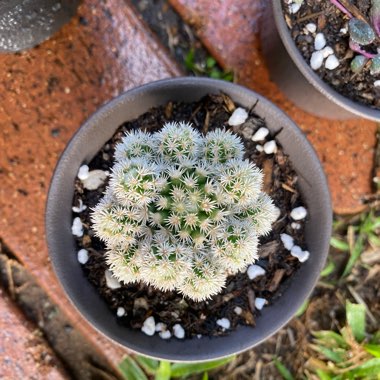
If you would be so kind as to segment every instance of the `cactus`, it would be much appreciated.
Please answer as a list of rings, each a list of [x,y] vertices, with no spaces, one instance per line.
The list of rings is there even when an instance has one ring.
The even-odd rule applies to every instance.
[[[142,132],[129,132],[115,148],[115,161],[108,188],[98,205],[93,209],[92,220],[95,233],[107,245],[106,260],[115,277],[124,283],[143,282],[164,291],[175,290],[196,301],[202,301],[221,291],[225,284],[227,276],[243,270],[257,259],[258,237],[270,232],[275,216],[275,207],[270,197],[262,191],[263,174],[256,166],[246,160],[242,160],[244,149],[239,137],[226,130],[216,130],[203,136],[188,124],[182,122],[165,124],[161,131],[153,134]]]
[[[348,27],[349,31],[349,48],[360,55],[355,56],[351,64],[351,68],[354,73],[357,73],[361,71],[367,66],[367,62],[369,61],[370,75],[377,75],[380,71],[379,66],[380,54],[379,38],[380,36],[380,0],[371,0],[370,19],[369,21],[361,13],[357,7],[347,0],[329,0],[332,4],[349,17]],[[374,53],[374,47],[371,48],[371,44],[377,45]]]

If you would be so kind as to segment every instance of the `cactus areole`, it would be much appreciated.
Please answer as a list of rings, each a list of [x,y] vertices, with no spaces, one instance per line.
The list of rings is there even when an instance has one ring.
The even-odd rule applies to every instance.
[[[262,191],[263,173],[252,163],[243,159],[244,148],[240,138],[228,131],[216,130],[203,136],[185,122],[165,124],[161,130],[153,134],[137,131],[128,132],[116,147],[114,164],[108,187],[103,197],[92,213],[93,226],[97,235],[107,246],[106,260],[114,276],[123,283],[143,282],[161,290],[175,290],[196,301],[208,299],[222,290],[228,276],[245,269],[257,259],[258,238],[268,233],[275,218],[275,209],[271,198]]]

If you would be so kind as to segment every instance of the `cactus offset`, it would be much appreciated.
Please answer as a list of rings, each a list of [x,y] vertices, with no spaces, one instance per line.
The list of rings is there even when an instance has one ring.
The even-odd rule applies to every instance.
[[[158,133],[129,132],[116,147],[114,165],[109,185],[103,198],[93,211],[92,220],[96,235],[107,245],[106,261],[115,276],[125,284],[140,281],[162,290],[176,290],[196,301],[204,300],[221,291],[226,281],[227,276],[243,270],[257,259],[258,236],[268,233],[275,218],[275,209],[271,198],[261,191],[263,176],[260,170],[247,160],[242,160],[244,148],[239,138],[228,131],[218,130],[203,136],[188,124],[182,123],[168,123]]]

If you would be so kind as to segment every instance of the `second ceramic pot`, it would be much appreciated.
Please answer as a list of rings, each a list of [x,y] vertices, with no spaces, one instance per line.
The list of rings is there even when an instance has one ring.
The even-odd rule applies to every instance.
[[[238,353],[261,343],[277,331],[289,321],[311,292],[324,266],[329,246],[332,218],[332,212],[329,192],[323,170],[315,152],[299,128],[277,107],[261,96],[247,89],[232,83],[204,78],[190,77],[164,80],[145,85],[127,92],[100,108],[89,120],[85,122],[71,140],[58,162],[51,184],[46,208],[46,225],[47,239],[51,260],[58,278],[70,299],[84,317],[94,326],[105,335],[131,350],[151,357],[174,361],[204,361],[223,357]],[[72,234],[72,206],[74,191],[74,183],[80,166],[84,163],[89,163],[106,141],[110,139],[118,127],[126,121],[133,120],[153,107],[163,105],[170,101],[193,102],[208,94],[216,94],[221,92],[226,93],[238,104],[248,109],[255,105],[255,112],[266,121],[268,127],[289,156],[295,170],[298,174],[300,189],[308,209],[309,218],[305,228],[306,244],[310,253],[310,258],[295,274],[286,290],[272,305],[263,309],[255,328],[240,326],[227,336],[207,338],[163,341],[159,336],[148,337],[140,331],[126,328],[116,323],[115,316],[85,276],[77,260],[75,239]]]
[[[288,27],[285,21],[282,5],[282,0],[270,0],[265,6],[261,34],[262,49],[270,72],[271,78],[285,94],[290,99],[298,106],[306,111],[321,117],[333,119],[346,119],[360,117],[380,122],[380,111],[366,106],[356,102],[341,95],[326,83],[314,72],[298,50],[292,38]]]

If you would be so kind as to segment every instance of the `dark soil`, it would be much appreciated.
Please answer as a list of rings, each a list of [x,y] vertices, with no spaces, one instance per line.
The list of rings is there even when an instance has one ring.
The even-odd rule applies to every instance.
[[[260,258],[257,264],[265,268],[267,274],[251,281],[245,272],[229,277],[225,288],[222,293],[205,302],[195,302],[175,292],[163,292],[143,284],[125,285],[118,289],[112,290],[106,286],[104,273],[107,268],[104,257],[105,245],[94,236],[90,219],[91,208],[97,204],[107,184],[94,191],[84,190],[80,180],[76,181],[73,204],[78,206],[80,198],[87,207],[80,215],[84,228],[84,237],[77,238],[78,250],[85,247],[89,252],[89,261],[82,267],[90,282],[96,287],[111,309],[116,313],[117,307],[123,307],[126,311],[125,316],[118,318],[118,322],[126,326],[139,329],[147,317],[154,315],[156,322],[164,322],[170,330],[175,323],[180,323],[185,330],[187,338],[199,335],[222,335],[227,333],[217,326],[216,320],[224,317],[229,319],[233,330],[239,324],[255,326],[255,319],[261,314],[254,306],[255,296],[267,299],[270,305],[286,288],[287,281],[299,267],[299,261],[286,251],[280,239],[280,233],[287,233],[293,236],[297,244],[304,248],[303,226],[297,230],[292,229],[289,214],[294,207],[303,204],[297,188],[297,177],[287,157],[279,146],[277,153],[268,155],[255,149],[257,143],[252,142],[250,138],[256,129],[265,125],[265,121],[259,118],[252,109],[246,122],[234,131],[242,136],[246,151],[245,156],[262,169],[264,173],[264,187],[281,211],[281,216],[274,224],[271,234],[260,239]],[[224,94],[208,96],[196,103],[169,103],[164,106],[152,109],[135,120],[123,124],[89,164],[90,170],[98,169],[109,170],[113,163],[114,146],[119,142],[126,131],[139,128],[152,132],[158,131],[166,121],[191,121],[194,127],[204,133],[224,126],[228,128],[227,121],[235,107],[231,99]],[[244,311],[239,316],[233,311],[237,305]]]
[[[357,53],[353,52],[349,47],[349,34],[340,32],[342,28],[347,28],[348,17],[339,10],[328,0],[305,0],[299,11],[295,14],[290,14],[285,0],[282,0],[285,14],[285,18],[294,40],[305,61],[309,63],[311,56],[314,51],[314,39],[315,35],[303,33],[305,26],[309,23],[313,23],[317,25],[317,29],[316,33],[323,33],[327,42],[326,46],[330,46],[341,63],[335,70],[329,70],[325,68],[324,63],[316,72],[321,78],[338,92],[348,98],[376,109],[380,109],[380,87],[375,87],[374,82],[380,79],[380,75],[370,75],[368,64],[359,74],[354,74],[350,67],[351,62]],[[370,0],[352,0],[351,3],[355,5],[366,18],[369,19]],[[376,53],[376,46],[372,46],[368,48]]]

